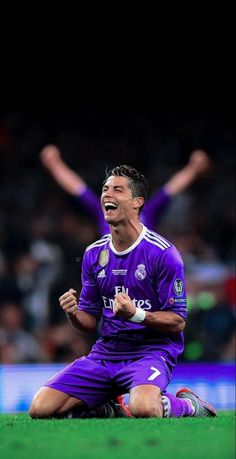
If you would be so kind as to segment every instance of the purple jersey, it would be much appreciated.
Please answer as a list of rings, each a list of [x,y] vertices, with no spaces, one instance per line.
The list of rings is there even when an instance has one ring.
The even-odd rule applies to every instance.
[[[170,194],[163,188],[151,196],[145,204],[140,216],[140,219],[143,224],[149,228],[154,230],[157,224],[159,223],[160,217],[170,202],[171,198]],[[110,230],[109,226],[105,221],[101,206],[99,197],[90,189],[86,187],[82,192],[77,194],[77,198],[80,202],[85,208],[95,219],[99,229],[99,233],[103,235],[111,231]]]
[[[79,310],[85,311],[98,319],[103,318],[101,329],[101,336],[92,348],[91,355],[99,359],[120,360],[141,358],[156,351],[166,360],[171,367],[175,366],[178,356],[183,352],[183,333],[169,334],[163,334],[145,325],[134,323],[116,316],[113,312],[114,296],[121,292],[128,294],[136,306],[150,312],[161,311],[172,311],[186,319],[186,297],[183,261],[178,251],[171,243],[161,236],[143,226],[142,232],[133,245],[123,252],[117,252],[112,243],[111,234],[107,234],[87,248],[83,259],[82,276],[82,289],[78,306]]]

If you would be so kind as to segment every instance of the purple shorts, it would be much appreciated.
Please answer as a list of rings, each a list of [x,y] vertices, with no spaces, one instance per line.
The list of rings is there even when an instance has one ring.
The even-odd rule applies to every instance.
[[[73,362],[51,378],[48,381],[45,386],[53,388],[85,402],[90,409],[94,408],[106,402],[117,395],[129,392],[134,387],[145,384],[154,385],[160,388],[163,393],[170,381],[171,375],[167,367],[163,358],[155,355],[150,355],[144,358],[134,360],[118,361],[97,360],[89,356],[78,359]]]

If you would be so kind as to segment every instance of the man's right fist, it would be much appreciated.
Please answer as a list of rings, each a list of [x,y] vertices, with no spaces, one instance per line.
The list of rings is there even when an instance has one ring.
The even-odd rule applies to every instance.
[[[59,302],[61,307],[64,311],[67,314],[72,315],[76,315],[78,308],[77,303],[76,292],[75,290],[71,288],[70,290],[65,293],[59,298]]]

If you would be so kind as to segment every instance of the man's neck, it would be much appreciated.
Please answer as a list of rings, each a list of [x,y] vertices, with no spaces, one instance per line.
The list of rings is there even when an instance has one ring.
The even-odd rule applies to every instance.
[[[143,229],[143,225],[141,224],[139,220],[135,221],[131,221],[114,226],[110,225],[111,232],[112,238],[112,242],[115,249],[119,252],[125,251],[126,250],[137,240]]]

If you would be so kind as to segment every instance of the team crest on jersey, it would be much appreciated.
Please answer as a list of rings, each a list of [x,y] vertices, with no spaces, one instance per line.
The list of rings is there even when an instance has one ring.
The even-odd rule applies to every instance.
[[[99,255],[99,264],[103,267],[104,267],[108,264],[109,258],[109,250],[107,249],[105,249],[101,251]]]
[[[184,284],[182,280],[178,278],[178,279],[175,280],[174,285],[174,291],[177,296],[182,296],[184,289]]]
[[[135,277],[139,280],[143,280],[145,279],[147,274],[146,275],[146,270],[145,265],[141,264],[139,264],[135,272]]]

